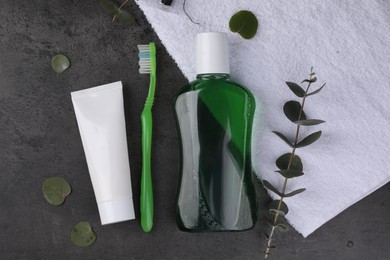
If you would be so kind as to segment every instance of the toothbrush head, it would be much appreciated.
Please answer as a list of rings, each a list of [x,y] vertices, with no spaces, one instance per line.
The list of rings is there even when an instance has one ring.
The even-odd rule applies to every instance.
[[[151,42],[147,45],[137,45],[137,46],[139,50],[139,67],[140,65],[139,72],[141,74],[149,74],[156,75],[156,48],[154,43],[152,42]]]

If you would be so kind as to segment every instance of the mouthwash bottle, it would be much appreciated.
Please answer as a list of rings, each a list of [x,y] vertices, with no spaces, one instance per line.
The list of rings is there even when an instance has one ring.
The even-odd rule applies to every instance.
[[[251,141],[252,125],[255,108],[255,99],[249,90],[233,81],[230,77],[227,37],[225,33],[202,33],[197,35],[196,65],[197,71],[197,76],[196,80],[183,87],[176,96],[174,107],[181,148],[180,178],[177,196],[177,224],[180,230],[193,232],[214,231],[239,231],[252,228],[255,224],[257,207],[255,190],[252,179],[251,148]]]

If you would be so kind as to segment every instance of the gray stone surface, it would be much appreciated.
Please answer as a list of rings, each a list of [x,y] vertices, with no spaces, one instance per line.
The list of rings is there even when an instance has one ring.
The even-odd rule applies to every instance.
[[[259,222],[253,230],[240,233],[208,233],[196,234],[179,232],[176,227],[174,203],[178,176],[178,144],[172,109],[172,100],[175,93],[186,81],[174,62],[169,56],[143,15],[133,3],[129,7],[137,16],[138,26],[131,27],[111,22],[109,17],[96,1],[44,0],[23,1],[19,0],[1,0],[0,5],[0,250],[0,259],[260,259],[265,242],[263,234],[269,230],[262,220],[265,211],[259,211]],[[156,41],[158,50],[158,84],[154,109],[154,124],[153,179],[155,198],[155,226],[150,234],[143,233],[138,220],[105,226],[101,226],[70,97],[72,91],[119,80],[123,80],[128,139],[136,213],[139,218],[139,188],[141,164],[141,136],[140,115],[147,92],[148,76],[138,74],[138,63],[136,44],[149,42]],[[390,185],[388,184],[335,218],[306,239],[294,231],[281,235],[272,259],[390,259],[390,199]],[[41,190],[42,183],[48,176],[62,176],[70,182],[73,191],[62,206],[51,206],[44,199]],[[97,241],[90,248],[79,248],[70,243],[70,230],[78,221],[90,221],[97,235]],[[58,76],[50,67],[51,56],[61,52],[70,58],[72,65],[70,69]],[[261,208],[268,200],[263,189],[258,187]]]

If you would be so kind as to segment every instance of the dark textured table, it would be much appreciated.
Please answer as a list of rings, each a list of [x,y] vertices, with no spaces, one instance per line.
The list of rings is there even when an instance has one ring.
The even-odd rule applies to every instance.
[[[175,93],[186,81],[137,6],[133,2],[127,7],[134,12],[139,25],[133,27],[111,22],[110,16],[99,6],[98,1],[44,0],[26,1],[16,0],[1,0],[0,5],[0,223],[0,259],[260,259],[264,248],[265,240],[263,233],[269,230],[262,220],[265,210],[259,210],[259,222],[253,230],[239,233],[208,233],[194,234],[177,231],[175,220],[175,198],[178,176],[178,144],[172,109],[172,101]],[[101,226],[69,92],[115,81],[122,80],[124,87],[125,111],[133,187],[137,220],[111,225]],[[279,237],[277,247],[271,259],[390,259],[390,185],[388,184],[350,208],[322,227],[306,239],[293,230]],[[140,116],[148,88],[148,76],[138,74],[137,44],[144,44],[155,40],[158,50],[158,84],[154,109],[153,181],[155,198],[155,226],[151,233],[142,232],[139,222],[139,189],[141,166],[141,133]],[[73,191],[62,206],[51,206],[45,200],[41,191],[42,182],[49,176],[62,176],[70,182]],[[97,235],[96,243],[88,248],[79,248],[70,242],[70,229],[80,221],[90,221]],[[61,52],[70,58],[72,67],[58,76],[50,67],[51,56]],[[266,204],[268,199],[264,190],[258,185],[260,209]]]

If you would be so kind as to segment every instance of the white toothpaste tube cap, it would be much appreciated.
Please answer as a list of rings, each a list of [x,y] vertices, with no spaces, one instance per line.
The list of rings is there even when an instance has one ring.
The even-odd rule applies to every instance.
[[[111,224],[125,221],[134,219],[135,217],[133,203],[133,199],[131,198],[123,198],[125,199],[120,199],[109,201],[98,203],[98,208],[102,225]]]

